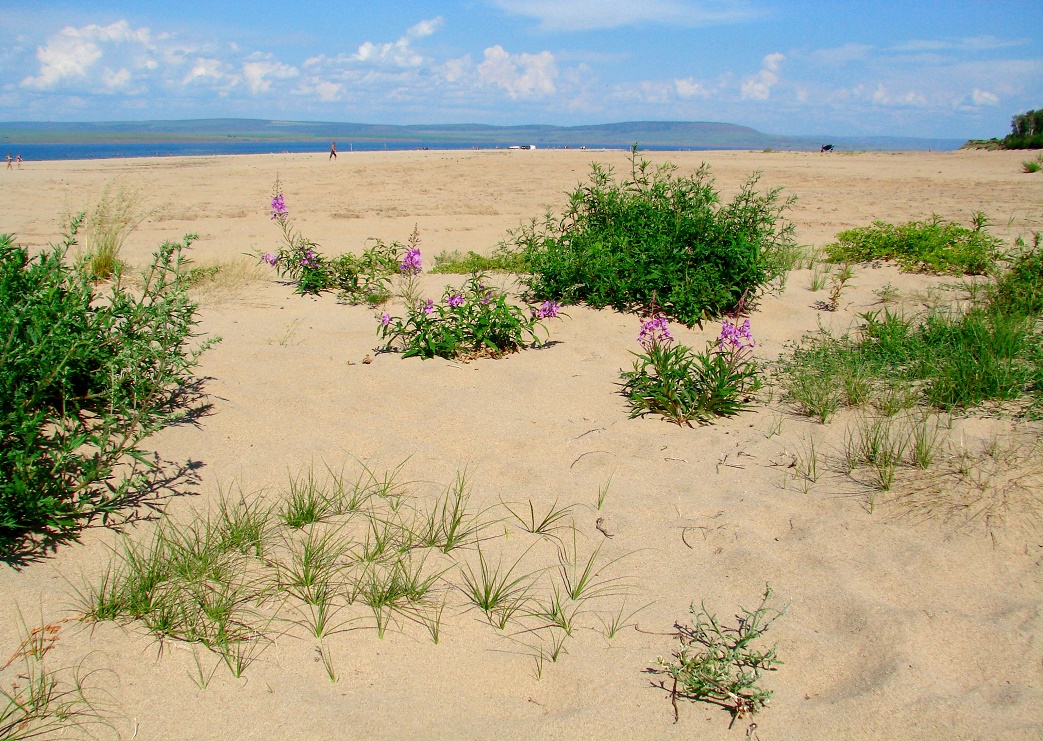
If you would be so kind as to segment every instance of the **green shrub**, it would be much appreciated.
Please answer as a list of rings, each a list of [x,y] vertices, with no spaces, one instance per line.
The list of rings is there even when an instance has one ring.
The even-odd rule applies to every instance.
[[[82,218],[75,220],[64,242],[32,257],[8,235],[0,237],[0,452],[0,557],[11,557],[33,543],[69,535],[94,516],[113,514],[133,490],[139,478],[117,474],[117,465],[128,460],[146,463],[138,444],[163,424],[175,410],[178,392],[190,383],[190,372],[207,343],[194,351],[189,349],[196,307],[187,296],[182,252],[192,240],[161,245],[143,276],[143,286],[133,293],[118,282],[101,293],[85,272],[71,267],[65,261]]]
[[[872,226],[843,231],[837,235],[837,241],[825,247],[829,259],[834,262],[865,262],[877,260],[894,260],[906,271],[920,271],[936,273],[982,275],[995,268],[1000,252],[1000,241],[985,231],[986,219],[979,213],[975,218],[973,228],[969,229],[952,222],[946,222],[936,215],[929,220],[898,225],[877,221]]]
[[[757,366],[750,358],[748,350],[752,345],[748,320],[742,328],[736,328],[726,320],[721,338],[708,344],[704,352],[696,352],[684,345],[673,344],[664,317],[644,322],[640,339],[646,352],[638,354],[632,371],[622,371],[623,390],[631,409],[631,418],[652,413],[658,414],[679,425],[691,425],[691,419],[707,424],[717,417],[733,416],[746,409],[749,396],[761,386]]]
[[[622,311],[644,310],[654,314],[654,308],[689,325],[727,313],[753,301],[769,282],[783,273],[783,263],[793,251],[792,226],[781,223],[781,215],[789,203],[780,199],[780,189],[756,193],[757,175],[750,177],[730,203],[722,205],[706,164],[690,177],[675,176],[676,167],[666,164],[653,169],[648,161],[637,160],[636,146],[631,153],[631,177],[617,182],[611,170],[593,164],[589,182],[570,194],[568,207],[560,221],[548,214],[541,225],[534,220],[511,235],[514,248],[520,249],[531,275],[525,282],[536,297],[569,302],[583,301],[595,307],[611,306]]]
[[[548,301],[538,308],[525,309],[507,302],[506,295],[485,286],[486,276],[473,272],[462,289],[446,287],[442,300],[437,305],[432,299],[422,302],[407,302],[407,317],[403,319],[383,314],[377,331],[385,341],[384,351],[390,351],[399,343],[404,357],[445,358],[501,357],[531,344],[541,344],[536,330],[544,319],[558,317],[559,305]]]

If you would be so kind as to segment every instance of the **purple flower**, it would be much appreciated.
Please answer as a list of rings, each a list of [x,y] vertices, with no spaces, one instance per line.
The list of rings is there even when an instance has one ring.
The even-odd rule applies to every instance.
[[[448,298],[447,302],[450,307],[455,308],[462,306],[464,302],[464,298],[462,294],[456,294]]]
[[[491,291],[486,291],[485,295],[480,299],[481,305],[488,305],[492,300],[493,296]],[[484,287],[480,287],[483,289],[484,291]]]
[[[381,321],[382,326],[386,327],[391,323],[391,318],[388,313],[384,313],[380,318],[380,323]]]
[[[427,316],[431,316],[434,312],[434,303],[432,299],[428,299],[424,305],[422,306],[421,311]]]
[[[266,253],[262,256],[262,260],[269,265],[274,267],[277,263],[279,259],[277,255],[270,253]]]
[[[534,316],[538,320],[557,317],[561,306],[555,302],[550,301],[546,301],[537,309],[531,309]]]
[[[726,319],[722,323],[722,327],[719,339],[719,343],[722,348],[738,349],[751,348],[755,345],[751,332],[749,319],[745,320],[741,326],[737,326]]]
[[[649,320],[642,323],[640,332],[637,340],[646,350],[650,350],[654,345],[671,343],[674,339],[669,331],[667,317],[661,316]]]
[[[285,204],[283,193],[277,193],[271,200],[271,219],[278,219],[287,216],[289,212]]]
[[[310,249],[307,249],[300,261],[301,266],[308,268],[316,267],[319,263],[319,260],[314,251]]]
[[[412,248],[407,250],[406,254],[399,266],[400,272],[405,275],[416,275],[420,273],[422,269],[422,262],[420,250],[417,248]]]

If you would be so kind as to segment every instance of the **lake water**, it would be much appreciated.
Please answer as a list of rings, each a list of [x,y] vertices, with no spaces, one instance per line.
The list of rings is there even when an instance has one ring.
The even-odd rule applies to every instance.
[[[329,143],[317,142],[237,142],[104,143],[34,144],[0,144],[0,157],[21,154],[23,161],[100,159],[166,156],[197,156],[287,153],[329,153]],[[355,151],[403,151],[423,149],[438,150],[503,149],[508,146],[465,142],[337,142],[338,153],[345,154]],[[678,148],[646,147],[651,150],[671,151]],[[590,149],[626,148],[625,144],[618,147],[591,146]]]

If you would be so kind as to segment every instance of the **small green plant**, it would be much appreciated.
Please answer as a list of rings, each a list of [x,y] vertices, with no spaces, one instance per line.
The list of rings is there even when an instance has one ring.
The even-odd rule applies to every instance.
[[[526,283],[535,296],[565,302],[585,302],[594,307],[610,306],[622,311],[659,311],[688,325],[742,310],[794,261],[792,227],[783,223],[782,216],[790,202],[781,198],[780,188],[757,193],[757,174],[749,178],[729,204],[722,205],[706,164],[690,176],[678,177],[674,166],[666,164],[653,168],[650,162],[638,158],[636,144],[631,153],[630,176],[617,181],[611,169],[593,163],[589,181],[572,192],[562,218],[548,214],[541,224],[534,219],[510,234],[511,249],[520,250],[530,273]]]
[[[133,492],[144,484],[146,472],[155,468],[141,447],[142,441],[186,408],[193,398],[191,373],[200,354],[216,339],[191,348],[197,311],[186,290],[184,253],[192,239],[161,245],[133,292],[118,282],[100,290],[87,275],[70,267],[66,260],[82,218],[75,219],[63,243],[32,257],[8,235],[0,236],[0,456],[0,558],[17,558],[45,543],[74,536],[77,530],[94,517],[113,518],[131,501]]]
[[[861,466],[866,466],[870,472],[870,486],[877,491],[889,491],[894,483],[897,467],[901,464],[909,443],[909,437],[895,421],[887,417],[863,418],[858,421],[854,430],[849,429],[846,436],[845,457],[847,467],[852,471]],[[875,500],[871,495],[869,502],[870,513],[874,510]]]
[[[1023,161],[1022,164],[1022,171],[1027,174],[1035,173],[1043,170],[1043,156],[1037,156],[1035,159]]]
[[[529,533],[553,537],[556,530],[568,527],[572,524],[572,506],[559,507],[556,500],[544,514],[537,514],[535,504],[529,499],[526,508],[516,505],[517,509],[507,504],[503,505],[518,523],[522,529]]]
[[[906,271],[923,271],[932,273],[982,275],[994,269],[1000,254],[1000,241],[986,232],[987,221],[983,214],[976,214],[970,229],[953,222],[946,222],[936,215],[925,222],[912,222],[898,226],[880,221],[875,222],[872,226],[843,231],[837,235],[837,241],[824,248],[830,260],[834,262],[864,262],[878,260],[894,260]]]
[[[674,345],[665,317],[658,317],[643,323],[639,341],[646,351],[637,355],[633,370],[621,372],[623,395],[627,397],[631,410],[631,418],[651,413],[658,414],[679,425],[691,425],[692,419],[705,424],[720,416],[733,416],[747,408],[748,398],[760,387],[759,370],[748,352],[753,345],[748,319],[740,328],[724,320],[720,338],[708,344],[704,352],[698,353],[681,344]]]
[[[812,270],[811,279],[809,285],[809,291],[818,291],[825,287],[829,278],[832,269],[829,265],[824,267],[816,266]]]
[[[778,660],[775,646],[765,649],[754,648],[775,621],[785,613],[785,608],[780,610],[767,606],[774,592],[767,586],[760,604],[753,612],[741,607],[735,628],[724,626],[703,605],[697,610],[693,604],[690,610],[696,621],[693,627],[677,625],[680,647],[669,662],[661,657],[657,661],[662,670],[672,678],[671,696],[676,723],[679,717],[677,703],[679,697],[719,705],[731,713],[733,721],[755,713],[767,706],[773,693],[758,686],[763,672],[774,671],[782,662]]]
[[[542,321],[560,316],[560,307],[550,300],[537,308],[524,309],[509,303],[505,294],[486,286],[487,277],[480,273],[472,273],[461,290],[447,286],[441,302],[437,304],[432,300],[407,305],[407,317],[403,319],[384,313],[378,323],[378,333],[385,342],[384,351],[400,348],[404,357],[467,359],[482,357],[501,357],[532,344],[542,344],[537,330],[543,328]]]
[[[491,623],[502,630],[514,615],[523,610],[529,602],[535,574],[530,572],[514,575],[525,554],[505,569],[501,560],[494,565],[486,558],[478,544],[477,547],[479,565],[477,571],[473,570],[470,565],[465,563],[460,572],[464,583],[463,592],[470,601],[484,612]]]

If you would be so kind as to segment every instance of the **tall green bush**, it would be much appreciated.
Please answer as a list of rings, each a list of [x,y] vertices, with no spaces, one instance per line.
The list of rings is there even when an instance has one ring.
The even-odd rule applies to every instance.
[[[753,300],[783,269],[783,255],[793,246],[792,225],[784,224],[781,217],[788,204],[777,187],[762,193],[756,191],[757,175],[751,176],[729,203],[722,205],[706,164],[690,176],[676,176],[676,167],[666,164],[653,168],[647,160],[638,160],[636,146],[632,152],[630,178],[615,180],[612,170],[593,163],[589,182],[570,193],[568,206],[560,221],[548,214],[542,224],[534,220],[512,234],[513,246],[520,250],[531,273],[525,281],[537,298],[586,303],[599,308],[609,305],[624,312],[651,308],[689,324],[726,314]]]
[[[85,265],[72,266],[66,261],[82,216],[74,222],[64,241],[33,257],[9,235],[0,236],[0,557],[7,558],[34,543],[69,535],[94,516],[113,514],[139,483],[120,463],[147,463],[139,444],[175,412],[177,393],[188,385],[198,355],[209,343],[191,350],[196,307],[187,297],[183,253],[192,239],[161,245],[143,276],[143,286],[132,291],[119,282],[102,289],[93,284]]]

